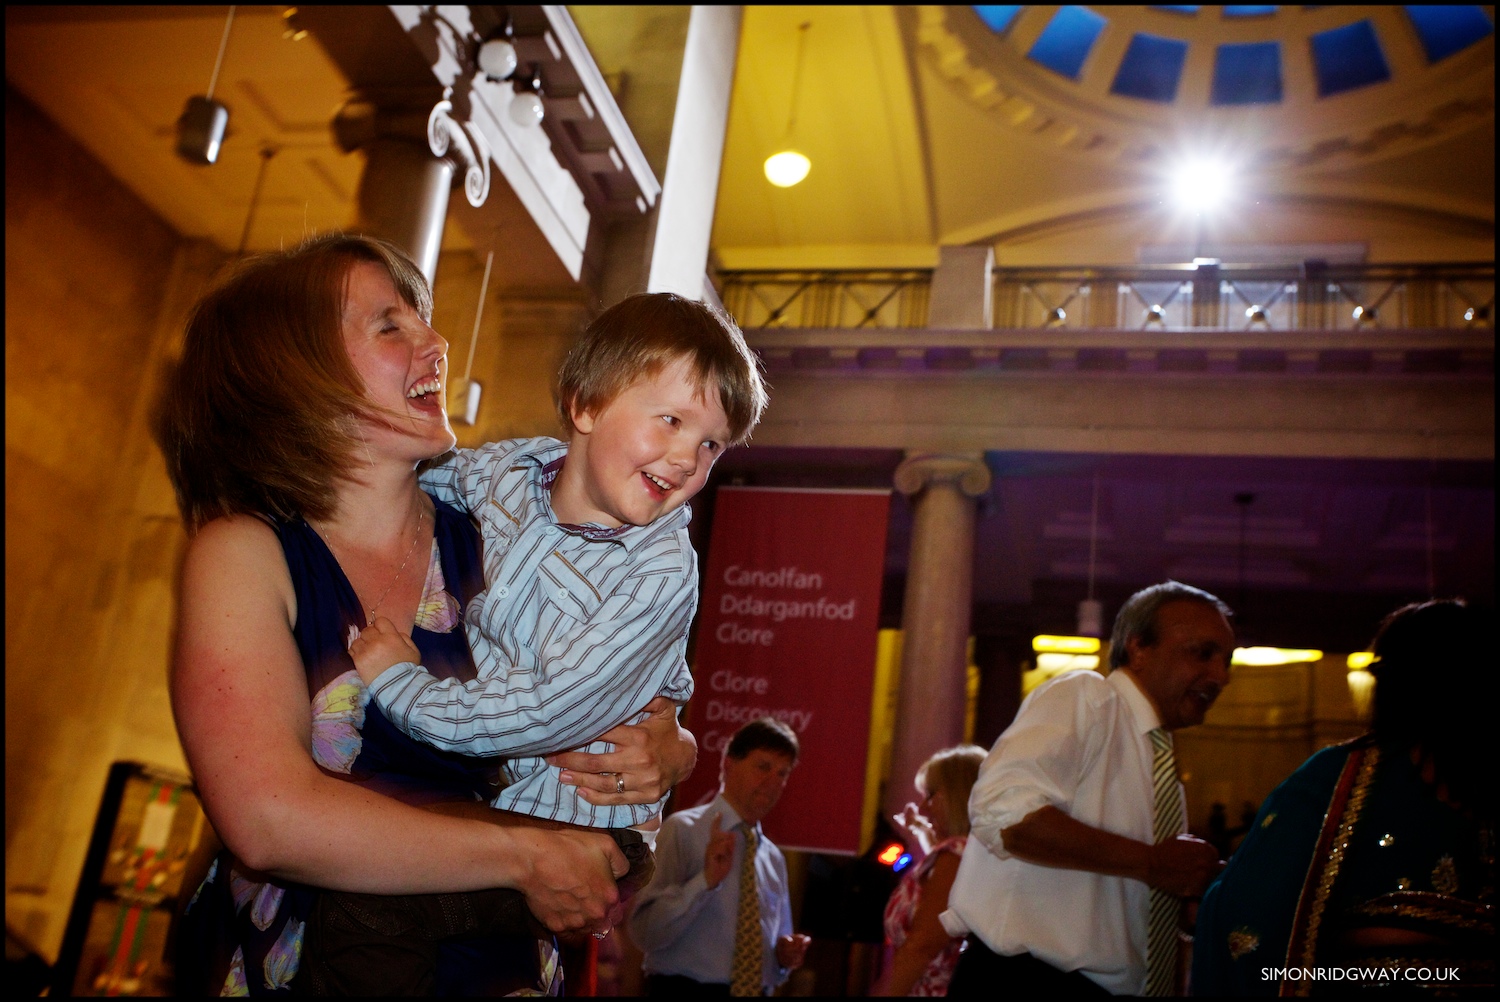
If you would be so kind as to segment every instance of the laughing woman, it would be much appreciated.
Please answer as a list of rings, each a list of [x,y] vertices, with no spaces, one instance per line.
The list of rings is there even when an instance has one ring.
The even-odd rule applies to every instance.
[[[625,861],[608,835],[511,826],[453,809],[493,799],[502,761],[440,752],[402,735],[371,704],[345,649],[352,632],[383,616],[407,630],[435,676],[469,678],[476,672],[458,618],[481,584],[479,536],[467,516],[420,491],[416,467],[455,445],[443,403],[447,343],[429,327],[431,302],[426,280],[406,256],[381,240],[335,235],[252,260],[200,302],[189,323],[183,355],[166,380],[155,428],[191,539],[183,568],[171,691],[179,733],[208,817],[224,846],[186,909],[178,941],[180,993],[250,994],[328,990],[301,963],[303,936],[319,888],[379,894],[431,894],[438,915],[444,894],[493,888],[520,889],[535,916],[555,931],[607,929]],[[617,747],[608,757],[562,757],[562,766],[643,776],[642,789],[616,796],[612,779],[580,777],[599,803],[653,802],[692,767],[697,747],[663,700],[645,722],[601,735]],[[443,941],[433,993],[556,992],[560,987],[552,941],[470,933]]]

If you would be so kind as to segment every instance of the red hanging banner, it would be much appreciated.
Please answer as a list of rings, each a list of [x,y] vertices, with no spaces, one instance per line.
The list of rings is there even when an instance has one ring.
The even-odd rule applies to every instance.
[[[851,854],[859,851],[890,491],[722,487],[718,490],[695,648],[695,691],[685,724],[699,739],[697,770],[676,791],[673,808],[702,803],[717,790],[722,750],[736,729],[759,716],[773,716],[790,726],[798,736],[801,755],[781,800],[762,827],[783,848]]]

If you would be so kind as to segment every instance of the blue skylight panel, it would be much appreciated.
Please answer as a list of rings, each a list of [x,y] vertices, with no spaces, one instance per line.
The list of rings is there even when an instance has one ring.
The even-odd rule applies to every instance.
[[[1328,96],[1390,79],[1390,72],[1371,22],[1364,20],[1316,34],[1310,38],[1320,96]]]
[[[1216,50],[1211,96],[1211,103],[1215,105],[1236,105],[1278,103],[1283,99],[1280,44],[1273,41],[1241,44],[1220,44]]]
[[[1065,6],[1060,8],[1028,52],[1028,58],[1070,79],[1077,79],[1090,51],[1106,24],[1105,18],[1082,6]]]
[[[1021,5],[974,5],[973,9],[989,28],[997,33],[1003,33],[1008,29],[1021,9]]]
[[[1493,26],[1482,8],[1478,6],[1406,6],[1405,10],[1421,41],[1429,62],[1434,63],[1468,47],[1493,33]]]
[[[1169,103],[1175,99],[1188,48],[1187,42],[1137,32],[1132,38],[1122,60],[1111,88],[1112,93],[1124,96]]]
[[[1222,8],[1225,17],[1255,17],[1271,15],[1277,10],[1277,5],[1227,5]]]

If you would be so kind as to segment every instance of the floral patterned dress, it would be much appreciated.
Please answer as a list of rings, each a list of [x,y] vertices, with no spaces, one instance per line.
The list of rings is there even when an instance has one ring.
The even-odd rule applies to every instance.
[[[491,800],[499,788],[501,759],[472,757],[437,750],[403,735],[373,706],[345,648],[353,628],[364,626],[364,614],[356,594],[324,540],[304,521],[275,524],[294,586],[298,613],[294,633],[306,670],[312,713],[313,758],[326,772],[413,805],[472,798]],[[178,933],[177,994],[260,995],[291,992],[300,963],[304,931],[318,891],[310,886],[272,881],[245,867],[227,849],[219,853],[185,910]],[[438,678],[474,678],[475,670],[461,622],[463,606],[482,588],[479,536],[466,514],[435,500],[434,538],[424,592],[412,636],[426,668]],[[438,993],[471,995],[556,994],[562,990],[554,943],[532,939],[475,939],[443,942],[438,962]],[[443,852],[442,845],[412,847],[414,852]]]
[[[906,940],[919,904],[923,886],[927,876],[943,853],[951,853],[961,858],[967,838],[961,835],[948,838],[934,846],[924,859],[905,875],[889,900],[884,915],[884,926],[887,946],[892,950],[898,949]],[[908,994],[912,996],[945,996],[964,946],[964,940],[954,938],[927,966]]]

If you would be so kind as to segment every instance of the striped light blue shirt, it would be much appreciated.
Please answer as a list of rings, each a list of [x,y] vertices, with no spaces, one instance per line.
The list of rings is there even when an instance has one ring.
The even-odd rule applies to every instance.
[[[590,827],[621,828],[639,824],[660,813],[663,803],[610,807],[588,805],[541,756],[586,745],[590,752],[611,751],[611,744],[593,739],[616,725],[637,719],[641,708],[658,693],[680,703],[691,697],[692,679],[684,655],[697,596],[697,563],[685,529],[692,515],[686,504],[647,526],[600,527],[559,524],[552,511],[549,491],[568,449],[565,443],[544,437],[493,443],[474,450],[460,450],[422,475],[421,484],[438,498],[468,509],[478,520],[483,540],[484,590],[468,603],[464,619],[478,674],[469,682],[436,679],[419,665],[403,663],[380,675],[370,692],[384,714],[406,734],[436,747],[468,754],[509,756],[506,787],[492,803],[493,807]]]

